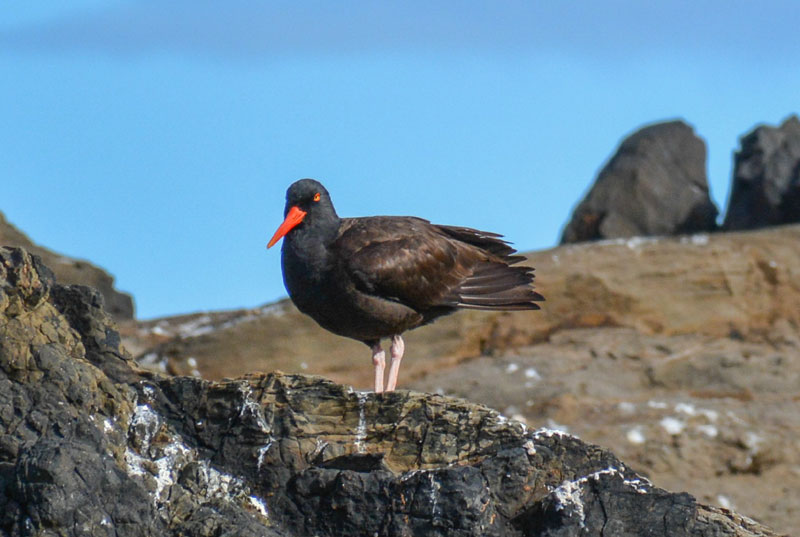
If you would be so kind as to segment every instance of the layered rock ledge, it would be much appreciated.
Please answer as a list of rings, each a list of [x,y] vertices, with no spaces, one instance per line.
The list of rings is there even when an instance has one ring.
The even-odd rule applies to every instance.
[[[769,529],[731,511],[699,504],[690,495],[657,489],[606,450],[546,429],[530,430],[490,409],[452,398],[403,391],[382,395],[359,392],[320,378],[276,373],[212,382],[186,377],[166,377],[140,370],[121,346],[119,336],[104,311],[99,293],[87,287],[58,285],[45,265],[22,249],[0,248],[0,532],[10,535],[275,535],[455,535],[460,536],[575,535],[774,536]]]

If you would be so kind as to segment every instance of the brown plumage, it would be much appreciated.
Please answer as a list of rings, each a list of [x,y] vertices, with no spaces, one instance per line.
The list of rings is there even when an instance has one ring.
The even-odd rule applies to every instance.
[[[358,218],[339,218],[324,187],[315,180],[302,179],[288,188],[284,222],[269,242],[270,247],[283,236],[282,265],[285,285],[294,304],[331,332],[361,341],[372,348],[375,368],[375,391],[382,392],[385,356],[380,344],[381,339],[392,338],[391,363],[387,391],[394,390],[404,346],[401,333],[428,323],[459,308],[490,310],[525,310],[540,309],[536,302],[545,299],[533,289],[533,267],[511,265],[523,260],[499,235],[468,228],[436,225],[420,218],[382,216]]]

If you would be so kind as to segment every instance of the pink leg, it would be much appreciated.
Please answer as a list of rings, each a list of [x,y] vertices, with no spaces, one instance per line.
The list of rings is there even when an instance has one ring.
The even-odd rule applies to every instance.
[[[372,359],[375,369],[375,393],[380,393],[384,391],[383,382],[384,384],[385,353],[379,341],[371,347],[372,351]]]
[[[399,334],[392,337],[392,343],[390,349],[391,360],[387,387],[387,391],[393,391],[396,387],[400,365],[404,351],[404,343],[402,338]]]

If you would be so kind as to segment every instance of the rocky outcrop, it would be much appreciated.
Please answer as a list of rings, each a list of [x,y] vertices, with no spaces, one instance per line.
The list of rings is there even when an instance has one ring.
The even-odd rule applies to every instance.
[[[537,267],[537,288],[549,297],[541,312],[501,314],[461,312],[406,334],[407,351],[400,377],[400,387],[459,396],[497,409],[526,422],[566,428],[585,439],[605,446],[664,488],[689,491],[704,502],[738,507],[748,515],[792,535],[800,533],[800,509],[795,499],[800,492],[800,410],[796,387],[800,381],[800,277],[800,225],[746,232],[702,234],[678,238],[624,239],[569,245],[527,255],[530,265]],[[159,319],[126,328],[125,346],[138,349],[150,368],[211,379],[277,369],[295,373],[315,373],[362,388],[372,385],[372,366],[365,346],[327,333],[285,301],[260,308]]]
[[[117,290],[114,286],[114,278],[110,274],[86,261],[67,257],[56,253],[35,244],[23,233],[6,220],[4,215],[0,212],[0,246],[12,246],[21,247],[32,253],[40,256],[48,267],[52,269],[59,281],[65,284],[74,284],[90,286],[100,291],[105,303],[105,308],[115,320],[120,321],[132,319],[134,315],[134,303],[131,295]]]
[[[100,306],[99,294],[86,287],[57,285],[48,269],[22,249],[1,248],[0,253],[0,520],[1,531],[10,535],[414,535],[774,535],[769,529],[730,511],[698,504],[691,496],[659,490],[604,449],[546,429],[530,431],[487,408],[450,398],[401,391],[382,395],[366,394],[314,377],[271,374],[214,382],[185,377],[164,377],[136,369]]]
[[[740,230],[800,222],[800,118],[793,114],[778,127],[760,126],[740,139],[741,148],[735,155],[734,173],[732,190],[723,228],[730,230]]]
[[[615,154],[600,172],[588,194],[575,210],[562,235],[561,244],[593,240],[702,232],[715,230],[718,210],[710,199],[706,173],[706,150],[704,141],[694,134],[692,127],[681,121],[672,121],[652,125],[642,128],[624,140]]]

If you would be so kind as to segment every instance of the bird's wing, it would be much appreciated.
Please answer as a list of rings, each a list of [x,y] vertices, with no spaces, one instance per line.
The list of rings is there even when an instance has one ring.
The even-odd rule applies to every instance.
[[[506,263],[511,264],[524,260],[524,256],[516,255],[511,255],[516,253],[515,249],[511,247],[507,241],[503,240],[502,235],[496,233],[481,231],[473,228],[439,225],[434,226],[441,232],[459,241],[472,245],[503,259]]]
[[[472,275],[472,268],[480,256],[480,252],[462,252],[458,242],[437,232],[436,227],[425,220],[409,217],[373,217],[350,219],[343,224],[336,246],[341,252],[338,258],[342,260],[347,272],[360,291],[402,303],[419,311],[438,306],[458,306],[458,297],[451,292]]]
[[[534,268],[526,266],[510,266],[526,259],[521,255],[515,255],[516,251],[498,234],[470,228],[438,225],[439,231],[463,244],[474,247],[490,255],[477,261],[471,268],[471,274],[456,287],[450,290],[450,294],[457,296],[457,306],[463,308],[497,310],[515,310],[540,309],[535,302],[544,301],[544,297],[533,290]]]
[[[374,217],[362,219],[351,219],[344,224],[337,245],[341,250],[347,272],[361,291],[400,302],[419,311],[439,307],[458,307],[478,309],[539,309],[534,302],[543,299],[532,287],[533,276],[531,267],[510,267],[509,264],[522,260],[523,256],[514,256],[515,250],[497,235],[468,228],[432,225],[426,220],[408,217]]]

